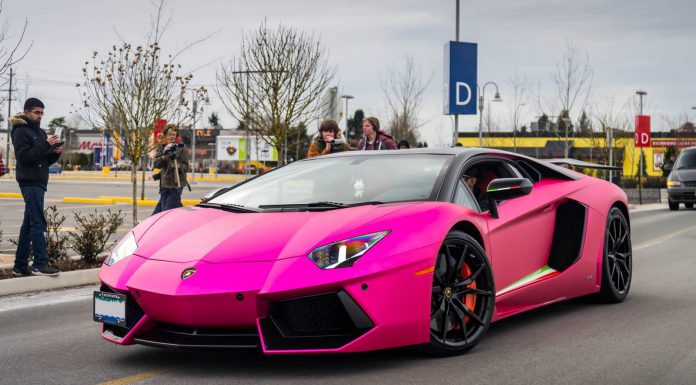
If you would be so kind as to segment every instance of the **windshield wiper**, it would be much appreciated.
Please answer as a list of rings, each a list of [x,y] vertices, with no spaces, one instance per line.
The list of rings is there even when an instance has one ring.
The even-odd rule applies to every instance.
[[[372,201],[353,203],[347,203],[324,201],[315,202],[292,204],[283,204],[263,205],[259,205],[259,208],[264,209],[329,209],[333,209],[353,207],[364,205],[372,205],[383,204],[383,202],[377,201]]]
[[[203,202],[205,203],[200,203],[196,206],[202,207],[215,208],[227,211],[235,212],[250,213],[256,213],[262,211],[257,209],[235,204],[225,204],[215,203]]]
[[[378,201],[368,201],[364,202],[360,202],[346,205],[345,207],[353,207],[365,205],[377,205],[384,204],[384,202]]]
[[[299,203],[291,204],[279,204],[259,205],[259,209],[333,209],[346,207],[346,204],[337,202],[320,201],[322,202]]]

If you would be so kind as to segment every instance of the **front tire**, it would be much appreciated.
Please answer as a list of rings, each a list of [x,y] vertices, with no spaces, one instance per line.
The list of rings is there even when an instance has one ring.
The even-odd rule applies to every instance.
[[[679,202],[675,202],[670,199],[668,199],[668,202],[669,210],[674,211],[680,210],[679,209]]]
[[[601,301],[607,303],[616,303],[624,301],[629,293],[632,275],[632,250],[630,234],[630,229],[627,221],[622,211],[616,207],[612,207],[607,217],[604,244],[603,262],[602,267],[602,281],[600,291],[598,296]]]
[[[694,203],[685,203],[685,208],[689,209],[693,209],[694,205]]]
[[[430,342],[425,348],[426,353],[437,356],[450,356],[465,353],[477,345],[487,332],[493,314],[495,299],[494,281],[490,265],[483,249],[474,238],[460,231],[450,231],[440,249],[434,269],[432,290]]]

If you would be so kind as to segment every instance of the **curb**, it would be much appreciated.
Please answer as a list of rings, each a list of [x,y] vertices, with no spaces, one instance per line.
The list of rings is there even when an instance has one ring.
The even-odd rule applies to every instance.
[[[92,268],[94,269],[79,270],[63,272],[56,277],[37,276],[17,278],[11,278],[0,280],[0,296],[4,296],[32,292],[59,289],[99,283],[98,272],[99,268]]]

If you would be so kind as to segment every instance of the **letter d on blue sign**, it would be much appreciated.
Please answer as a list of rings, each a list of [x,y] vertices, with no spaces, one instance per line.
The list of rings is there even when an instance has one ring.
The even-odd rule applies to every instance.
[[[451,41],[445,44],[444,61],[444,114],[451,115],[477,115],[477,99],[476,95],[477,87],[477,44]]]

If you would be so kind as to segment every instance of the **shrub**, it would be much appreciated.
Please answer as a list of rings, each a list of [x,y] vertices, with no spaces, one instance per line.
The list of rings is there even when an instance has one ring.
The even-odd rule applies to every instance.
[[[70,233],[73,249],[79,253],[85,262],[92,263],[103,253],[106,248],[110,238],[116,233],[118,229],[123,223],[125,214],[121,215],[121,209],[114,213],[109,208],[106,213],[100,213],[95,208],[94,212],[84,216],[77,212],[73,214],[78,227],[75,232]]]
[[[47,256],[49,260],[53,260],[55,261],[67,258],[68,254],[69,240],[69,235],[60,231],[62,225],[66,219],[64,215],[58,213],[56,205],[45,208],[44,213],[47,224],[45,235],[47,244]]]

